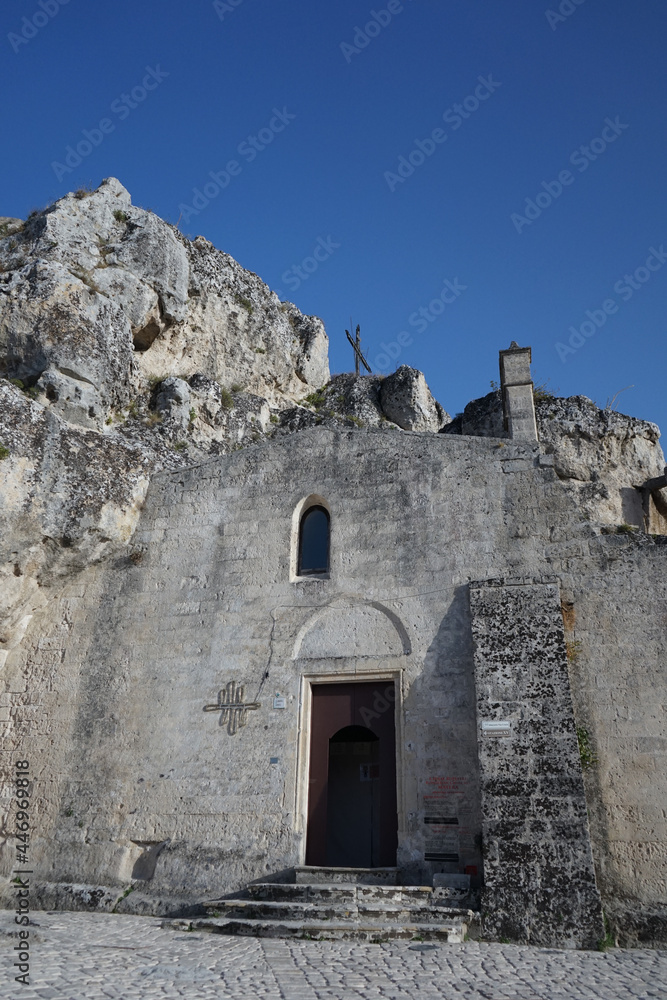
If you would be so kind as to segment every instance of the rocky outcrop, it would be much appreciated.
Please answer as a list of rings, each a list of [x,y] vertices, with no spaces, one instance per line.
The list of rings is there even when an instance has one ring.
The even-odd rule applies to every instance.
[[[45,405],[61,402],[71,385],[60,391],[62,377],[78,382],[79,392],[69,392],[68,406],[58,408],[67,421],[100,428],[112,410],[124,406],[144,389],[148,381],[175,375],[184,378],[201,371],[224,386],[237,385],[280,406],[328,382],[327,337],[320,319],[303,316],[294,306],[280,301],[261,280],[200,236],[193,243],[152,213],[132,205],[128,191],[112,177],[93,192],[71,193],[43,212],[33,214],[20,229],[15,220],[5,220],[0,247],[0,373],[36,388]]]
[[[159,470],[186,466],[249,445],[269,435],[290,433],[322,423],[359,427],[437,431],[447,418],[428,390],[422,374],[405,366],[387,379],[341,375],[329,381],[328,340],[321,321],[280,300],[261,280],[201,236],[192,241],[152,213],[133,205],[128,191],[112,177],[94,191],[77,191],[24,221],[0,217],[0,658],[21,639],[27,615],[35,611],[57,581],[111,555],[131,553],[131,538],[151,475]]]
[[[0,239],[8,235],[10,235],[21,230],[24,224],[22,220],[12,217],[8,217],[0,216]]]
[[[536,411],[540,440],[545,451],[555,457],[555,468],[560,479],[584,482],[598,481],[620,471],[624,481],[640,485],[650,478],[662,475],[665,462],[659,443],[660,431],[655,424],[607,409],[601,409],[584,395],[567,398],[549,398],[536,401]]]
[[[632,525],[657,533],[667,532],[667,490],[654,481],[664,476],[665,460],[659,441],[660,431],[655,424],[619,413],[609,408],[602,409],[585,396],[562,398],[538,391],[535,395],[536,420],[541,447],[546,454],[553,455],[556,474],[573,497],[587,519],[604,524]],[[495,390],[480,399],[473,401],[443,429],[443,433],[506,438],[500,390]]]
[[[659,441],[660,431],[655,424],[625,415],[608,408],[602,409],[584,395],[567,398],[547,398],[537,402],[536,415],[540,440],[546,453],[554,455],[556,472],[589,520],[616,525],[626,524],[663,534],[667,523],[655,504],[660,502],[659,494],[653,499],[645,486],[649,481],[664,475],[665,461]]]
[[[106,436],[70,426],[10,383],[0,380],[0,617],[0,664],[21,640],[30,617],[51,599],[56,582],[118,552],[127,552],[153,469],[175,464],[176,456],[164,449],[162,460],[154,447],[134,445],[116,436]]]
[[[351,426],[397,430],[437,432],[451,419],[438,402],[432,396],[422,373],[407,366],[403,366],[388,377],[378,375],[360,376],[352,374],[340,374],[333,377],[328,384],[300,401],[300,405],[285,411],[280,416],[281,430],[290,432],[314,425],[334,426],[342,424]]]
[[[431,394],[422,373],[406,365],[402,365],[395,372],[384,379],[380,388],[380,402],[385,416],[405,430],[437,432],[450,421],[450,417],[436,401]]]

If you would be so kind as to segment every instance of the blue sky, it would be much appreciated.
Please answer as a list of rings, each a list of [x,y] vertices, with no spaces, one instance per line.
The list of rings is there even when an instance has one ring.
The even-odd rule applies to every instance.
[[[403,363],[422,369],[438,401],[453,415],[498,378],[497,352],[513,340],[533,346],[533,373],[561,395],[587,394],[602,406],[622,388],[617,408],[667,426],[665,334],[667,291],[667,80],[665,0],[383,0],[339,0],[333,5],[304,0],[235,0],[101,4],[77,0],[4,0],[0,17],[4,149],[0,214],[22,216],[69,191],[116,175],[138,203],[223,249],[304,311],[323,317],[330,339],[332,372],[353,368],[343,329],[360,322],[364,349],[374,370],[387,371]]]

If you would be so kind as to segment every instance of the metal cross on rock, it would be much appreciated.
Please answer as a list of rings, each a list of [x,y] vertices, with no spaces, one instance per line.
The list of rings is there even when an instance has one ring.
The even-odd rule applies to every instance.
[[[239,685],[234,681],[230,681],[223,690],[218,692],[218,703],[204,706],[204,712],[221,712],[220,723],[221,727],[227,725],[228,734],[234,736],[239,729],[245,727],[248,717],[248,711],[257,709],[261,707],[260,702],[244,703],[244,685]]]
[[[353,348],[355,357],[355,374],[360,375],[360,362],[369,374],[371,373],[371,369],[361,351],[361,345],[360,326],[357,324],[356,331],[356,339],[353,339],[349,331],[345,330],[347,338]]]

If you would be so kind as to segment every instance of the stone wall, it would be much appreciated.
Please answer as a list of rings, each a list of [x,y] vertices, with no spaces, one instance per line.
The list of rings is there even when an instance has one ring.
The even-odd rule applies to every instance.
[[[138,912],[183,912],[208,896],[231,892],[260,877],[277,876],[304,859],[309,684],[331,678],[396,682],[397,704],[377,707],[396,714],[400,827],[398,861],[407,881],[426,883],[449,865],[425,860],[437,840],[460,859],[454,867],[482,870],[483,790],[480,785],[470,582],[556,577],[566,611],[576,725],[587,729],[600,762],[585,771],[594,853],[604,904],[624,933],[659,934],[664,906],[664,872],[663,663],[666,604],[661,540],[634,534],[607,534],[582,518],[537,444],[489,438],[319,427],[259,444],[189,469],[154,474],[137,528],[127,548],[74,576],[46,582],[50,600],[37,603],[20,642],[7,651],[2,707],[8,722],[7,747],[30,756],[35,776],[35,856],[44,905],[112,905],[132,883],[135,890],[117,906]],[[329,579],[294,580],[291,570],[295,509],[312,494],[323,497],[331,508],[332,565]],[[231,680],[244,686],[245,699],[260,706],[248,711],[247,724],[231,736],[221,712],[208,711]],[[571,718],[561,689],[560,713],[549,719],[566,727],[566,778],[574,767]],[[585,831],[579,786],[572,793],[567,822]],[[487,867],[487,886],[497,888],[497,911],[504,907],[497,868]],[[592,902],[581,939],[590,941],[599,929]],[[445,830],[424,821],[435,816],[457,818],[456,826]],[[11,869],[11,853],[4,847],[3,871]],[[548,642],[543,653],[556,670]],[[560,845],[565,865],[571,846]]]
[[[483,824],[485,885],[482,910],[484,928],[489,937],[592,948],[604,935],[601,904],[595,879],[580,758],[571,699],[558,586],[553,584],[522,581],[507,586],[502,579],[471,587],[472,630],[474,639]]]
[[[667,690],[665,664],[667,657],[667,539],[627,531],[591,538],[578,556],[560,562],[563,597],[567,604],[566,621],[570,672],[577,725],[590,746],[584,773],[599,886],[612,931],[629,946],[667,940]]]
[[[252,879],[289,867],[304,859],[305,677],[395,678],[399,687],[399,863],[409,881],[428,881],[444,865],[424,860],[435,836],[458,843],[459,867],[481,867],[481,831],[468,581],[505,572],[508,562],[536,561],[546,537],[525,533],[518,543],[506,526],[515,505],[539,512],[551,468],[539,466],[536,446],[412,434],[314,429],[184,471],[155,475],[129,553],[86,585],[83,599],[65,590],[71,621],[49,675],[49,687],[69,694],[56,700],[34,683],[41,622],[37,619],[11,662],[13,676],[29,689],[42,725],[22,743],[36,760],[43,811],[38,824],[42,877],[61,882],[127,884],[141,852],[167,841],[147,890],[156,897],[196,898],[239,888]],[[297,503],[314,492],[326,498],[332,510],[332,572],[329,580],[290,581],[292,515]],[[245,686],[246,697],[262,706],[248,713],[248,725],[231,737],[214,712],[204,712],[231,679]],[[67,751],[68,769],[46,779],[52,743],[49,729]],[[456,831],[435,830],[423,821],[444,808],[459,820]],[[286,710],[272,709],[277,692],[286,698]],[[17,706],[17,727],[26,720]]]
[[[94,192],[79,192],[6,227],[0,239],[0,590],[0,712],[4,750],[29,756],[34,776],[35,851],[43,904],[175,912],[269,874],[277,876],[304,859],[311,684],[337,679],[387,682],[376,711],[394,713],[398,748],[399,862],[405,880],[428,883],[442,869],[468,870],[480,889],[485,826],[487,928],[501,935],[517,912],[507,893],[539,884],[553,901],[554,801],[567,810],[572,852],[563,847],[561,872],[585,856],[586,826],[572,730],[578,729],[598,883],[612,928],[627,942],[667,940],[665,701],[666,550],[667,490],[658,428],[578,397],[561,400],[531,386],[528,348],[501,352],[501,386],[451,421],[416,370],[403,366],[389,377],[329,376],[324,329],[203,238],[189,242],[177,230],[134,205],[120,183],[110,178]],[[515,668],[505,680],[561,734],[554,783],[538,803],[543,774],[522,803],[531,819],[513,846],[496,823],[515,799],[493,772],[509,752],[511,772],[554,763],[532,729],[504,743],[478,745],[477,717],[497,675],[494,649],[483,649],[480,612],[499,597],[516,607],[523,579],[531,612],[508,643]],[[511,926],[514,936],[566,941],[591,940],[600,924],[586,860],[584,881],[564,912],[554,904]],[[316,495],[332,512],[332,568],[327,579],[296,579],[297,512]],[[548,629],[535,650],[532,632],[548,579],[560,587],[574,714],[567,694],[562,646]],[[3,873],[12,870],[10,782],[2,785],[0,855]],[[538,664],[547,664],[555,701],[526,694]],[[220,701],[240,688],[253,708],[223,712]],[[541,856],[539,875],[519,862],[523,847]],[[478,647],[475,667],[470,581]]]

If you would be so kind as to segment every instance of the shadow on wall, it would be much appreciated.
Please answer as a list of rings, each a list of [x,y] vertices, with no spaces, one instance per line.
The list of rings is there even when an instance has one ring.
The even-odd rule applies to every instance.
[[[159,857],[161,853],[170,842],[170,839],[159,842],[132,841],[136,846],[142,848],[142,853],[134,863],[131,875],[131,879],[149,881],[154,877],[156,865]]]
[[[643,529],[645,520],[643,506],[643,498],[641,490],[633,487],[622,487],[619,491],[621,499],[623,523],[633,525]]]
[[[453,599],[426,654],[422,672],[411,686],[404,703],[406,729],[409,734],[406,752],[415,757],[414,771],[418,774],[418,788],[406,789],[406,809],[411,842],[420,845],[420,860],[398,858],[406,880],[410,879],[422,884],[432,884],[433,874],[442,873],[471,874],[471,888],[477,890],[482,882],[481,823],[481,803],[477,746],[476,700],[468,586],[459,586],[455,591]],[[418,732],[411,729],[412,720],[420,720]]]

